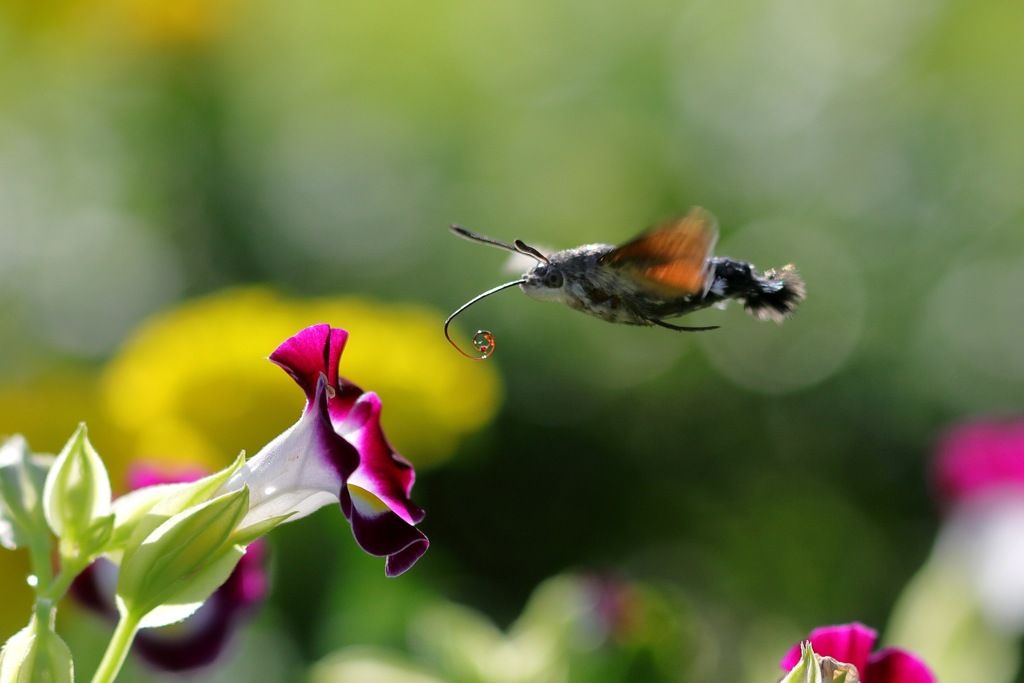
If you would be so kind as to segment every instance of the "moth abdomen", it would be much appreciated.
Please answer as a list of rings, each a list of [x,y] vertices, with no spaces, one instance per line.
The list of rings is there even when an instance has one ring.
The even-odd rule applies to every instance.
[[[714,270],[715,277],[709,294],[716,294],[725,299],[734,299],[742,303],[745,310],[759,320],[771,320],[780,322],[791,314],[793,310],[805,297],[805,284],[792,264],[760,273],[751,264],[724,257],[716,257],[711,260]]]

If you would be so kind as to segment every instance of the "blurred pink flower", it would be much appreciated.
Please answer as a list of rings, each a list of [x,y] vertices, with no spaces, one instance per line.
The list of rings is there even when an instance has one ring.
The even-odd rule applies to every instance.
[[[1024,496],[1024,421],[979,420],[958,425],[945,433],[938,444],[933,470],[933,477],[942,504],[953,505],[973,496],[1006,489],[1013,490]]]
[[[955,426],[944,434],[937,445],[932,474],[945,518],[936,546],[936,556],[960,568],[969,584],[987,621],[1008,633],[1024,633],[1024,420],[972,420]]]

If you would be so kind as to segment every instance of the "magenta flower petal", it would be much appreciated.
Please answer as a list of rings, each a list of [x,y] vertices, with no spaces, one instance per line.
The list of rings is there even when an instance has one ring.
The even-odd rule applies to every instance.
[[[305,329],[284,342],[270,355],[269,359],[283,368],[302,388],[308,399],[312,398],[320,374],[324,373],[330,378],[337,377],[338,369],[338,361],[349,336],[346,330],[332,328],[326,324],[320,324]]]
[[[385,562],[385,575],[390,578],[397,577],[412,567],[426,551],[429,545],[429,542],[426,536],[420,533],[421,538],[407,546],[402,550],[387,556]]]
[[[386,557],[385,574],[390,577],[399,575],[412,566],[427,550],[429,542],[425,535],[385,506],[380,500],[357,487],[351,487],[352,495],[352,511],[351,522],[354,535],[361,548],[369,554]]]
[[[871,656],[862,678],[865,683],[935,683],[936,679],[934,675],[922,661],[908,652],[894,648],[884,648]]]
[[[877,631],[857,622],[848,625],[821,627],[811,632],[809,639],[816,654],[824,656],[829,656],[841,662],[852,664],[861,672],[865,670],[871,650],[877,638]]]
[[[346,330],[331,327],[327,324],[319,324],[304,329],[284,342],[269,356],[270,360],[284,369],[303,390],[311,406],[318,378],[322,374],[326,375],[329,384],[335,392],[331,407],[334,414],[343,419],[353,402],[363,393],[359,387],[339,376],[338,364],[348,338]]]
[[[347,435],[348,440],[355,445],[360,455],[359,466],[348,479],[348,483],[371,492],[387,505],[387,507],[409,524],[416,524],[423,520],[424,512],[409,499],[415,479],[415,472],[411,464],[391,447],[380,425],[381,402],[375,393],[367,393],[360,397],[352,411],[353,414],[360,412],[363,405],[369,406],[369,417],[356,432]]]
[[[1024,491],[1024,421],[998,421],[992,420],[962,424],[948,431],[939,442],[934,468],[934,477],[939,495],[946,504],[954,504],[968,497],[998,488],[1014,488]]]

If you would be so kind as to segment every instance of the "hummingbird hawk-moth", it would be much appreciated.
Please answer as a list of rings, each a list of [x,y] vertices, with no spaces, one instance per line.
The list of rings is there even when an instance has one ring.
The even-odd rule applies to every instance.
[[[519,279],[498,286],[476,296],[453,312],[444,323],[444,335],[461,354],[474,359],[486,358],[494,351],[494,339],[490,332],[480,331],[474,338],[474,346],[481,355],[473,357],[462,350],[449,335],[449,325],[454,318],[474,303],[503,289],[518,285],[532,299],[558,302],[610,322],[642,326],[658,326],[677,331],[707,331],[719,326],[693,327],[681,326],[664,321],[735,299],[756,319],[782,322],[805,297],[805,285],[792,264],[762,272],[747,262],[711,255],[719,233],[713,215],[696,206],[685,216],[654,227],[622,245],[590,244],[545,255],[518,239],[511,244],[470,231],[455,224],[449,228],[460,237],[531,257],[538,262]]]

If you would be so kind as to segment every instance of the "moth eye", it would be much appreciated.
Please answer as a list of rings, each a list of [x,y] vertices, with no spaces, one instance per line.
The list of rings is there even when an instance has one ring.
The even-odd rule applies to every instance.
[[[557,270],[551,270],[543,277],[543,283],[546,288],[556,289],[561,287],[563,283],[563,277],[561,272]]]

